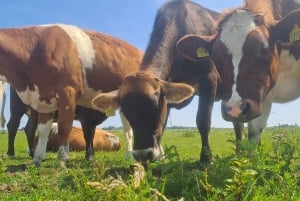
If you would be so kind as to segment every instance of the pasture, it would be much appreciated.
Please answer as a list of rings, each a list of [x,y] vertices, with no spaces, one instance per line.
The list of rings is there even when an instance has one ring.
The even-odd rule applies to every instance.
[[[19,132],[16,138],[16,158],[10,158],[6,156],[7,142],[7,133],[0,134],[0,200],[26,200],[57,201],[78,200],[97,201],[120,200],[129,201],[162,200],[186,200],[190,201],[197,200],[230,200],[260,200],[279,201],[283,200],[300,201],[300,128],[268,128],[262,137],[262,145],[258,150],[254,150],[254,146],[246,141],[241,142],[241,154],[235,154],[235,146],[233,142],[235,137],[232,129],[212,129],[210,139],[214,157],[213,164],[204,167],[199,165],[200,137],[196,129],[183,129],[177,130],[167,129],[164,135],[162,144],[165,146],[166,158],[163,162],[150,164],[144,173],[139,166],[132,166],[135,162],[125,159],[125,142],[122,131],[111,131],[121,138],[122,146],[118,152],[96,152],[94,162],[89,162],[84,159],[84,152],[71,152],[69,162],[66,169],[58,168],[57,153],[48,153],[40,168],[35,168],[27,153],[27,144],[24,132]]]

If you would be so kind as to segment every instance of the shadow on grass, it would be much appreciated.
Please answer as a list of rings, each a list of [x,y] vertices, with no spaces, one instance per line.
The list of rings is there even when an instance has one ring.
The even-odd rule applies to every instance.
[[[27,169],[27,164],[19,164],[17,165],[8,165],[5,171],[10,173],[23,172]]]

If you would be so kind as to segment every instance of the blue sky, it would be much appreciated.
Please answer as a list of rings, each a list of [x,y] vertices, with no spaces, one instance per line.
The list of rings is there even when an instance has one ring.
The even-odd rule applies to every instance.
[[[2,28],[55,23],[59,23],[72,24],[84,28],[106,33],[122,39],[143,50],[147,47],[153,24],[156,12],[167,0],[91,0],[87,1],[77,0],[67,1],[57,0],[47,1],[33,0],[27,1],[11,0],[1,2],[0,11],[0,27]],[[295,101],[287,104],[274,104],[268,125],[271,126],[281,124],[292,124],[299,123],[299,101]],[[192,126],[196,126],[195,122],[198,96],[196,96],[190,105],[180,110],[173,109],[167,125]],[[228,0],[224,1],[218,0],[195,0],[194,2],[200,3],[204,6],[215,11],[221,11],[227,8],[234,8],[242,4],[242,0]],[[231,123],[224,121],[221,116],[220,102],[217,102],[214,107],[212,123],[212,127],[232,127]],[[112,125],[115,126],[121,126],[120,121],[118,116],[110,118],[103,123],[101,127]],[[5,111],[7,121],[9,117],[8,104]],[[24,125],[26,118],[23,118],[22,125]]]

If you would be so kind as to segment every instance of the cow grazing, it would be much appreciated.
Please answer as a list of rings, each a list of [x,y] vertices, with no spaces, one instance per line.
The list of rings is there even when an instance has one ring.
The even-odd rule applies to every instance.
[[[55,25],[30,26],[32,27],[0,29],[0,79],[11,84],[24,104],[28,105],[38,112],[38,123],[37,130],[39,134],[39,140],[34,155],[33,162],[37,167],[45,157],[46,147],[48,137],[56,110],[58,112],[58,116],[57,120],[60,139],[60,147],[58,151],[58,157],[61,161],[61,165],[65,167],[65,162],[69,159],[68,152],[68,139],[77,105],[92,109],[91,101],[99,93],[116,90],[125,76],[137,71],[142,57],[142,52],[123,41],[114,37],[88,30],[84,30],[72,25],[54,24]]]
[[[117,151],[119,150],[121,146],[120,139],[116,136],[113,134],[103,130],[99,128],[98,127],[95,131],[93,142],[93,146],[95,151]],[[83,131],[81,128],[73,126],[71,132],[69,136],[69,150],[72,151],[81,151],[85,150],[86,145],[85,144],[85,140],[83,136]],[[58,133],[57,124],[58,123],[53,123],[52,125],[47,144],[47,151],[57,152],[60,146]],[[35,142],[37,142],[38,136],[35,137]]]
[[[210,129],[212,107],[215,100],[219,78],[218,72],[210,58],[204,58],[198,62],[190,61],[179,55],[176,49],[176,43],[179,38],[186,34],[194,34],[211,35],[216,32],[215,20],[218,14],[190,1],[184,1],[178,0],[167,3],[158,11],[149,43],[142,61],[139,72],[126,77],[118,90],[101,94],[92,101],[98,109],[103,112],[120,107],[122,111],[130,123],[133,130],[134,140],[133,154],[136,159],[142,162],[160,160],[163,156],[163,149],[161,145],[161,141],[164,129],[169,112],[170,107],[175,107],[178,109],[188,104],[195,94],[199,95],[198,113],[196,119],[197,124],[202,140],[202,147],[200,159],[201,162],[209,162],[211,159],[211,152],[209,144],[208,136]],[[205,56],[205,52],[199,51],[199,56]]]
[[[17,95],[15,90],[10,86],[10,118],[7,125],[8,131],[8,143],[7,156],[15,156],[14,143],[16,134],[19,127],[20,121],[23,115],[27,113],[28,119],[24,130],[26,135],[29,148],[29,155],[33,158],[36,143],[33,141],[36,133],[37,123],[37,112],[23,103]],[[86,159],[91,160],[94,158],[94,151],[93,142],[95,130],[96,126],[104,121],[108,117],[102,113],[98,111],[83,107],[77,105],[75,119],[79,120],[84,130],[83,134],[85,142],[86,155],[85,156]],[[132,150],[131,146],[128,146],[132,144],[131,142],[132,134],[127,132],[131,129],[127,128],[124,132],[127,140],[127,151],[126,156],[130,157],[129,155]],[[58,144],[58,136],[56,136],[56,144]],[[124,120],[123,126],[126,127],[126,123]],[[0,117],[4,120],[4,115]],[[1,106],[4,107],[5,103]]]
[[[225,120],[233,122],[239,139],[242,139],[242,134],[243,122],[249,122],[248,127],[248,135],[249,139],[259,142],[260,136],[264,128],[271,109],[271,102],[287,102],[296,99],[300,94],[299,88],[300,78],[299,47],[300,33],[299,29],[300,19],[300,11],[296,10],[286,15],[288,9],[292,10],[300,7],[299,1],[246,0],[243,7],[236,9],[224,16],[219,25],[218,33],[214,36],[210,38],[190,35],[183,38],[179,41],[180,52],[188,58],[198,60],[195,56],[198,47],[202,47],[206,48],[216,65],[221,77],[222,83],[220,89],[222,96],[222,113]]]

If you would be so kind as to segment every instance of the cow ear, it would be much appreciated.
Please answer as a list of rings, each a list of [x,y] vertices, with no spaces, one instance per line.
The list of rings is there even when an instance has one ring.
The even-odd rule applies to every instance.
[[[270,28],[270,37],[271,41],[276,42],[280,41],[281,42],[293,42],[300,41],[300,9],[298,9],[296,10],[291,12],[285,17]]]
[[[115,90],[117,91],[114,91],[106,93],[102,93],[98,95],[92,100],[92,104],[94,108],[106,114],[106,116],[114,116],[116,110],[119,108],[120,104],[119,94],[119,90]]]
[[[169,104],[179,104],[186,100],[190,98],[194,95],[195,91],[193,87],[187,84],[181,83],[164,82],[162,87],[163,89],[164,94],[166,97]]]
[[[214,37],[205,36],[189,35],[191,34],[183,36],[181,39],[179,39],[176,44],[176,47],[179,53],[186,58],[193,61],[198,61],[204,58],[208,58],[210,55],[212,47],[212,41]]]

